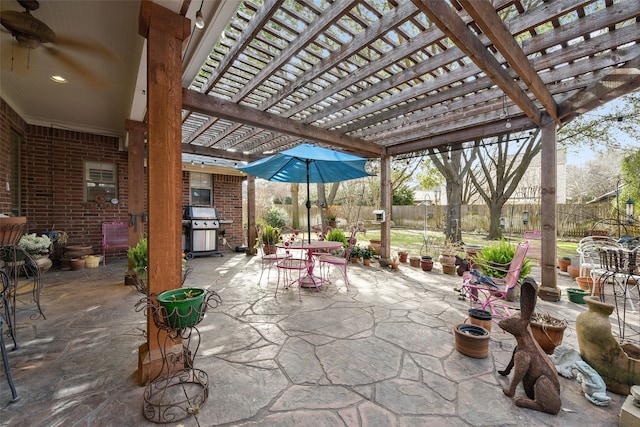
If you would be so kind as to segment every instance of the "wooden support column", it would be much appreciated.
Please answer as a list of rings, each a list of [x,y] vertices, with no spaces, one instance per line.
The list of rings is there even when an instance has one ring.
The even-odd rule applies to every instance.
[[[381,252],[380,257],[383,265],[390,262],[390,233],[391,211],[391,204],[392,200],[391,195],[391,156],[386,154],[381,156],[381,188],[380,192],[381,202],[381,207],[385,212],[385,220],[381,225]]]
[[[143,214],[145,214],[144,195],[145,182],[144,149],[144,140],[147,128],[145,123],[131,120],[125,120],[125,128],[128,132],[129,137],[128,152],[128,207],[129,215],[128,244],[131,248],[136,245],[144,234]]]
[[[557,286],[556,256],[557,218],[557,161],[556,130],[555,123],[549,119],[542,128],[541,157],[541,216],[542,228],[541,245],[542,281],[539,291],[540,298],[547,301],[559,301],[561,293]]]
[[[182,54],[183,46],[190,34],[190,20],[148,0],[142,0],[139,19],[139,33],[147,39],[147,60],[148,170],[148,238],[149,242],[148,295],[160,293],[164,291],[181,287],[182,266],[181,249],[181,160]],[[159,374],[162,366],[162,360],[159,350],[159,342],[163,342],[163,334],[159,334],[153,320],[148,315],[147,330],[147,348],[140,351],[139,366],[140,379],[143,383]]]
[[[246,253],[249,255],[255,255],[257,252],[255,245],[257,236],[256,231],[256,216],[255,193],[255,176],[249,174],[247,177],[247,249]]]

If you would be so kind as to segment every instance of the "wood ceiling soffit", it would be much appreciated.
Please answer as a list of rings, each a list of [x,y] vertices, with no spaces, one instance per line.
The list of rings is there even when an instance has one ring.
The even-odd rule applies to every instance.
[[[444,4],[439,0],[412,0],[425,14],[433,22],[477,65],[515,102],[525,114],[531,118],[536,124],[541,125],[541,113],[534,103],[526,94],[510,77],[495,57],[489,52],[481,41],[472,33],[464,22],[450,6]]]
[[[640,57],[636,57],[623,65],[614,69],[603,78],[564,102],[559,107],[560,116],[564,122],[575,117],[575,113],[583,113],[599,106],[626,93],[628,93],[640,87]]]
[[[362,140],[344,135],[340,133],[312,126],[273,114],[256,110],[252,108],[226,101],[216,97],[199,93],[183,88],[182,93],[183,108],[245,124],[310,139],[316,141],[322,142],[351,151],[356,151],[376,156],[383,154],[384,148],[375,144]]]
[[[279,8],[285,0],[266,0],[263,5],[252,18],[245,29],[242,33],[239,40],[233,45],[227,54],[223,57],[218,66],[212,73],[208,81],[206,88],[202,93],[208,93],[216,84],[219,80],[229,69],[245,48],[250,45],[252,41],[262,29],[264,25]]]
[[[550,116],[559,124],[557,113],[557,106],[551,94],[547,89],[521,48],[512,35],[504,26],[502,21],[491,4],[486,0],[457,0],[471,16],[482,31],[491,41],[496,48],[515,71],[520,78],[527,86],[542,105]]]

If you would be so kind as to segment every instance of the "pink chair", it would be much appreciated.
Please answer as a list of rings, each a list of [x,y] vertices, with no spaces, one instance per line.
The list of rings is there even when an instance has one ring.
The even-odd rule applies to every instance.
[[[301,288],[303,284],[303,280],[308,274],[313,262],[307,255],[307,251],[304,246],[305,240],[297,238],[298,234],[296,233],[287,240],[283,241],[285,248],[285,255],[277,261],[278,279],[274,296],[277,298],[277,294],[281,280],[284,284],[285,290],[297,283],[299,294],[299,299],[301,302]],[[299,257],[294,255],[288,247],[288,246],[299,242],[300,244],[296,251],[301,253]]]
[[[320,263],[323,280],[330,282],[330,267],[332,266],[339,269],[344,279],[346,287],[348,291],[348,283],[347,266],[349,262],[352,247],[356,241],[356,234],[358,230],[355,226],[348,241],[348,245],[346,249],[344,257],[327,254],[324,254],[318,257],[319,263]]]
[[[524,264],[529,246],[529,241],[523,241],[518,244],[513,257],[510,263],[504,264],[474,259],[474,267],[486,267],[499,272],[506,273],[503,278],[483,276],[475,273],[479,270],[466,271],[463,275],[463,285],[460,292],[463,297],[468,297],[470,302],[470,308],[479,308],[483,310],[490,311],[494,318],[504,318],[511,317],[509,306],[501,303],[506,300],[508,292],[517,285],[521,270]]]
[[[285,251],[276,249],[275,253],[271,253],[266,250],[265,245],[263,240],[262,231],[259,227],[256,227],[257,241],[259,243],[258,250],[258,256],[260,256],[261,262],[261,273],[258,285],[260,286],[264,272],[267,271],[267,282],[268,284],[272,266],[276,265],[279,260],[283,259],[286,255]],[[274,247],[276,245],[269,245]]]

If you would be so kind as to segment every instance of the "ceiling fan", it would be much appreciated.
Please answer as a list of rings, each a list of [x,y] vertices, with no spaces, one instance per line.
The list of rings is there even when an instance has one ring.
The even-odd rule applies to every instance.
[[[117,60],[116,56],[107,48],[99,44],[86,41],[80,41],[57,36],[55,32],[46,24],[32,15],[31,11],[37,10],[40,6],[38,1],[34,0],[16,0],[26,10],[22,12],[11,10],[4,10],[0,12],[0,22],[5,29],[9,31],[16,41],[18,45],[30,49],[35,49],[42,46],[47,52],[95,85],[103,86],[107,83],[105,79],[51,45],[83,50],[87,53],[104,57],[110,60]]]

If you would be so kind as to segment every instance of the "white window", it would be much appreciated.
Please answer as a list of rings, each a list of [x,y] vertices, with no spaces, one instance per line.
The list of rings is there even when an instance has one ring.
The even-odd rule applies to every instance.
[[[212,179],[212,175],[206,173],[190,172],[190,204],[194,206],[212,206],[213,186]]]
[[[85,162],[85,202],[100,202],[109,201],[117,197],[118,189],[117,164],[113,163],[89,162]]]

